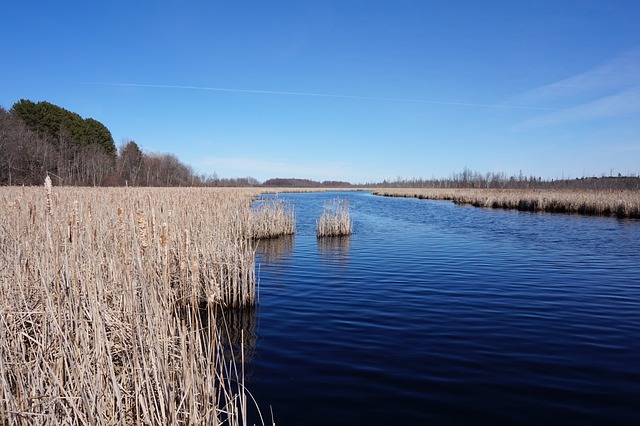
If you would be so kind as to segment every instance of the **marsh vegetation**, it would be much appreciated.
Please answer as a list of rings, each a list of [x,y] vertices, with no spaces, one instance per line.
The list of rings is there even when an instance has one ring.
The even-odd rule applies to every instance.
[[[613,216],[624,218],[640,218],[640,191],[634,190],[568,190],[524,189],[472,189],[402,188],[386,188],[373,191],[375,195],[398,197],[413,197],[422,199],[445,200],[452,201],[457,204],[469,204],[477,207],[511,209],[526,211],[565,213],[572,213],[590,215]]]
[[[291,235],[295,233],[295,218],[294,207],[289,203],[277,198],[263,198],[254,202],[250,217],[251,235],[253,239],[264,239],[277,237],[285,235]]]
[[[325,201],[323,213],[317,222],[317,237],[333,237],[350,235],[352,232],[352,223],[350,215],[350,207],[348,201],[344,199],[337,198],[330,201]]]
[[[255,254],[250,225],[251,201],[257,194],[253,191],[200,189],[132,189],[54,188],[50,186],[0,188],[0,259],[0,309],[0,410],[6,424],[242,424],[249,399],[243,380],[242,345],[234,344],[236,355],[222,354],[222,342],[230,339],[212,320],[221,308],[250,309],[256,301]]]

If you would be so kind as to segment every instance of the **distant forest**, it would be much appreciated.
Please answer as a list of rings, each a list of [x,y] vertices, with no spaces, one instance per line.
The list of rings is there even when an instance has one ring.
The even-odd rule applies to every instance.
[[[583,190],[640,190],[640,176],[623,176],[619,174],[617,176],[585,177],[570,179],[560,179],[544,180],[540,177],[532,176],[526,176],[520,173],[516,176],[509,176],[501,172],[478,173],[465,167],[462,172],[451,174],[448,178],[416,179],[405,179],[399,178],[394,181],[384,181],[380,183],[369,184],[365,186],[378,187],[401,188],[480,188],[503,189],[560,189]]]
[[[181,162],[173,153],[144,153],[134,141],[126,141],[116,148],[111,132],[100,122],[92,118],[83,119],[80,115],[48,102],[34,102],[24,99],[17,102],[8,111],[0,106],[0,185],[41,185],[48,174],[55,185],[76,186],[249,186],[259,185],[258,181],[252,178],[221,179],[214,175],[196,174],[191,167]]]
[[[573,179],[547,180],[533,176],[508,176],[504,173],[478,173],[467,168],[446,178],[418,179],[403,179],[354,185],[343,181],[319,181],[295,178],[273,178],[261,183],[252,177],[236,178],[220,178],[215,174],[197,174],[190,166],[183,163],[172,153],[144,153],[134,141],[125,141],[117,148],[108,128],[93,118],[83,118],[78,114],[47,102],[34,102],[22,99],[14,104],[10,110],[0,107],[0,185],[41,185],[48,174],[55,185],[78,186],[239,186],[357,188],[383,187],[444,188],[514,188],[523,189],[640,190],[640,176],[620,176],[584,177]]]
[[[435,179],[423,179],[419,178],[409,179],[399,178],[395,180],[353,185],[347,182],[337,181],[315,181],[306,179],[286,178],[275,178],[266,181],[261,185],[271,187],[292,187],[305,188],[310,187],[331,188],[469,188],[514,189],[560,189],[583,190],[640,190],[640,177],[630,176],[583,177],[574,179],[548,180],[543,180],[539,177],[529,177],[521,175],[515,176],[508,176],[503,173],[489,173],[483,174],[465,169],[461,172],[453,174],[447,178]]]

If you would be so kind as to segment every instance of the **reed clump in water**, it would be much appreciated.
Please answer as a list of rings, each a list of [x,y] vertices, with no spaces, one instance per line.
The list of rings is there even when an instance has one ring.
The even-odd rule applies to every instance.
[[[282,200],[275,198],[264,198],[257,201],[251,211],[250,221],[251,235],[253,239],[262,239],[273,238],[285,235],[291,235],[295,233],[295,218],[294,209],[292,205]]]
[[[318,237],[327,237],[351,235],[352,231],[352,221],[350,215],[350,207],[347,200],[337,198],[337,199],[324,203],[324,210],[320,218],[317,222],[317,230],[316,232]]]
[[[478,207],[510,209],[515,209],[524,211],[583,214],[587,215],[614,216],[621,218],[640,218],[640,191],[630,190],[553,190],[535,189],[531,190],[515,189],[439,189],[422,188],[418,189],[381,189],[374,191],[375,195],[441,200],[448,200],[458,204],[468,204]]]
[[[217,306],[250,306],[255,301],[254,250],[247,230],[252,193],[233,190],[125,188],[12,188],[0,188],[0,399],[0,412],[5,423],[19,425],[46,424],[142,424],[155,425],[184,424],[239,425],[246,421],[247,396],[238,362],[227,362],[221,351],[221,330],[214,324]]]

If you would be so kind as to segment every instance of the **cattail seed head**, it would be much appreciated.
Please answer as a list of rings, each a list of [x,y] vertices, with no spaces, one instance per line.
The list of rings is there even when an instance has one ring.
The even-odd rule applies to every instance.
[[[151,211],[151,243],[155,243],[156,239],[156,224],[155,209],[152,208]]]
[[[78,214],[78,200],[74,200],[73,205],[74,206],[73,211],[73,226],[75,230],[77,230],[79,225]]]
[[[51,200],[52,192],[52,184],[51,180],[49,176],[48,175],[45,179],[45,186],[47,202],[47,213],[48,215],[52,215],[52,198]]]
[[[145,218],[144,211],[140,210],[137,213],[137,222],[140,235],[141,249],[142,255],[144,256],[148,246],[148,242],[146,224]]]

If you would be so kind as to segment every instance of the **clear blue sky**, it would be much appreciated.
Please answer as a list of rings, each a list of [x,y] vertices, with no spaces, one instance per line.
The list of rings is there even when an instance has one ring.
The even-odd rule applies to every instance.
[[[0,17],[0,35],[3,59],[0,68],[0,105],[7,109],[19,99],[45,100],[106,124],[117,143],[132,139],[148,152],[172,152],[198,172],[216,173],[221,177],[293,177],[364,182],[417,177],[445,177],[466,167],[481,172],[493,171],[553,178],[608,174],[640,174],[640,0],[487,0],[409,1],[405,0],[265,1],[19,1],[4,2]]]

